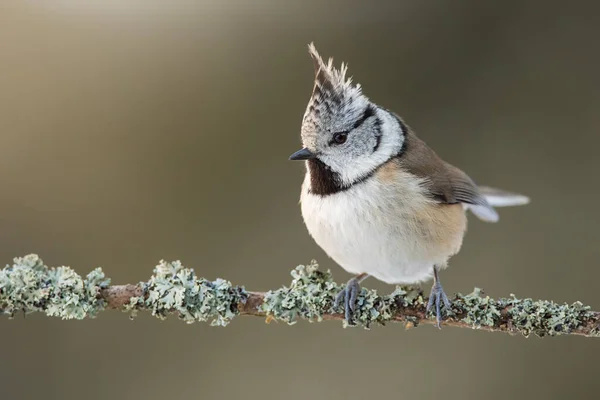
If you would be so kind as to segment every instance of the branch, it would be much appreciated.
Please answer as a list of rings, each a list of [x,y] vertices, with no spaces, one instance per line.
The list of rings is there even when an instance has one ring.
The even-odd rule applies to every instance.
[[[68,267],[49,268],[34,254],[14,259],[14,264],[0,270],[0,312],[12,317],[18,313],[40,312],[65,319],[93,318],[103,309],[115,309],[129,312],[133,318],[139,310],[149,311],[162,320],[170,314],[177,314],[184,322],[210,321],[212,325],[226,326],[236,315],[252,315],[293,324],[301,318],[312,322],[326,320],[344,320],[342,310],[333,308],[333,299],[342,287],[333,282],[330,272],[319,271],[316,262],[292,270],[293,279],[290,286],[263,293],[246,291],[244,287],[236,286],[222,279],[211,281],[197,277],[192,269],[184,268],[180,262],[160,262],[149,281],[125,285],[111,285],[99,267],[94,270],[83,279]],[[510,298],[492,299],[477,288],[468,295],[457,294],[452,301],[452,306],[443,325],[525,335],[554,336],[566,334],[600,338],[600,312],[596,312],[578,302],[569,305],[540,300]],[[355,318],[356,325],[368,328],[375,324],[384,325],[388,322],[403,322],[407,328],[434,323],[434,317],[425,314],[426,299],[419,288],[397,287],[391,295],[379,296],[376,291],[361,288]]]

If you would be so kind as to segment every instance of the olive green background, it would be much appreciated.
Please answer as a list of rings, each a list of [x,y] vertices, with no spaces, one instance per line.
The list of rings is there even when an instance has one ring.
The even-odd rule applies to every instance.
[[[286,160],[300,145],[300,122],[312,88],[313,68],[305,46],[313,40],[323,56],[349,62],[350,72],[372,100],[399,113],[441,156],[483,183],[531,195],[532,203],[527,207],[502,209],[500,224],[486,224],[472,218],[462,251],[441,278],[448,292],[467,292],[480,285],[491,296],[517,295],[571,302],[580,300],[600,310],[598,225],[600,96],[599,5],[572,2],[397,1],[393,2],[283,1],[84,1],[1,2],[0,9],[0,263],[35,251],[50,265],[70,265],[82,274],[100,265],[115,283],[134,283],[148,278],[159,259],[180,260],[206,278],[222,277],[253,290],[268,290],[290,282],[290,269],[315,258],[341,282],[350,277],[314,244],[302,223],[298,201],[304,166]],[[407,331],[400,325],[346,330],[337,322],[288,326],[248,317],[236,319],[227,328],[212,328],[205,324],[186,325],[174,318],[162,322],[145,314],[131,322],[125,314],[107,311],[94,320],[62,321],[38,315],[0,320],[0,389],[2,399],[235,399],[358,399],[369,398],[470,399],[584,399],[598,397],[600,340],[571,337],[539,339],[429,326]],[[386,292],[394,288],[369,279],[364,285]]]

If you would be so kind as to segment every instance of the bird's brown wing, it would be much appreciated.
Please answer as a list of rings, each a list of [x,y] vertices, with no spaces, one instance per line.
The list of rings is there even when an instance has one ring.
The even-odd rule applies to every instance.
[[[426,188],[433,198],[444,204],[454,204],[461,203],[465,204],[480,218],[487,221],[494,222],[498,219],[498,215],[478,189],[477,185],[468,175],[458,168],[444,161],[428,146],[413,133],[409,130],[405,136],[405,148],[400,160],[402,167],[409,172],[425,180]]]

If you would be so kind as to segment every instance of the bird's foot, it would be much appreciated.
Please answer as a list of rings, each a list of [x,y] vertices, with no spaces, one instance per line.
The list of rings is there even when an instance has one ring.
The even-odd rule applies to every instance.
[[[426,313],[428,313],[435,302],[436,318],[436,327],[441,329],[440,323],[443,319],[441,313],[441,304],[443,303],[446,311],[450,310],[451,306],[451,303],[444,291],[441,284],[437,278],[437,272],[435,279],[429,298],[426,308]]]
[[[349,280],[344,288],[337,295],[335,299],[333,306],[336,310],[343,299],[344,304],[345,318],[346,322],[350,325],[353,325],[353,317],[356,310],[357,301],[357,297],[361,289],[360,284],[361,281],[366,278],[366,275],[359,275]]]

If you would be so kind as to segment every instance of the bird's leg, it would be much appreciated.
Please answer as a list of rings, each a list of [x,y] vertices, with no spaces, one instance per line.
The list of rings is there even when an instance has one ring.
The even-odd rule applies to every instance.
[[[426,313],[428,313],[435,302],[436,310],[436,326],[441,329],[440,324],[442,318],[440,309],[442,301],[447,311],[451,308],[451,304],[448,298],[443,289],[438,276],[438,267],[434,265],[433,269],[434,275],[434,281],[426,308]]]
[[[345,318],[348,324],[352,324],[353,319],[353,315],[356,309],[357,299],[358,294],[360,291],[360,283],[367,278],[369,275],[365,273],[362,273],[349,280],[344,288],[336,296],[334,304],[334,308],[337,308],[342,300],[344,300],[344,304]]]

